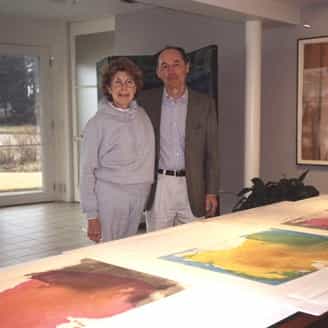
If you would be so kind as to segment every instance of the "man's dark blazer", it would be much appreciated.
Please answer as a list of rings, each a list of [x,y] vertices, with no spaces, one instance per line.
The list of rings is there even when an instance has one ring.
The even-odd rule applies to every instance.
[[[185,137],[185,163],[187,187],[191,209],[195,217],[201,217],[205,215],[205,194],[217,194],[219,187],[219,169],[218,146],[218,122],[214,102],[209,96],[188,89],[188,102]],[[138,96],[138,102],[147,112],[152,122],[154,128],[156,144],[156,157],[155,168],[157,173],[159,152],[161,109],[163,89],[157,88],[144,91]],[[153,203],[156,186],[155,182],[146,209],[150,209]],[[155,181],[157,175],[155,172]]]

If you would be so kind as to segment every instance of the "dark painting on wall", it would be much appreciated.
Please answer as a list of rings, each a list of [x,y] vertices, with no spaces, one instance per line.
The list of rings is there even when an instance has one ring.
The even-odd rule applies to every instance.
[[[319,37],[321,38],[302,39],[298,40],[298,95],[297,118],[297,164],[328,165],[328,37]]]
[[[200,92],[210,95],[215,101],[217,108],[218,100],[218,47],[215,45],[212,45],[187,53],[190,60],[190,73],[188,74],[187,83],[191,88]],[[141,55],[139,56],[126,56],[134,61],[142,70],[144,74],[144,89],[150,89],[162,86],[161,82],[156,75],[156,55]],[[111,59],[117,58],[117,56],[107,57],[97,63],[98,89],[98,99],[101,99],[103,95],[100,85],[101,85],[101,76],[102,72]]]

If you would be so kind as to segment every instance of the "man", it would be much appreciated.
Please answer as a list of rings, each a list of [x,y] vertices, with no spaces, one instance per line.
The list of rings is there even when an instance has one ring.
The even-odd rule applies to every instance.
[[[206,95],[198,93],[188,88],[186,84],[186,78],[191,68],[184,49],[177,47],[167,47],[159,52],[157,63],[157,75],[164,84],[164,88],[147,90],[140,95],[139,102],[146,110],[154,126],[156,142],[156,181],[148,203],[150,213],[147,217],[147,230],[152,231],[194,221],[205,216],[213,216],[217,212],[218,204],[217,198],[219,173],[218,160],[218,140],[217,117],[213,100]]]

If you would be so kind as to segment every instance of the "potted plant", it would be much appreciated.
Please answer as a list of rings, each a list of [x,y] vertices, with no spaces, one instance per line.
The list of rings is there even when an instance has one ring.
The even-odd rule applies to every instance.
[[[306,170],[297,178],[292,178],[288,179],[284,177],[277,182],[270,182],[264,183],[262,179],[258,178],[254,178],[251,180],[253,184],[251,188],[244,188],[236,195],[240,198],[232,210],[233,212],[265,205],[283,201],[295,201],[319,195],[319,191],[312,185],[304,185],[303,181],[310,170]]]

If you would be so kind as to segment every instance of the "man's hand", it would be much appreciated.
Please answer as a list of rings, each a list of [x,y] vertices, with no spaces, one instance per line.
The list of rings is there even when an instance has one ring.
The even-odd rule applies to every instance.
[[[88,219],[88,238],[93,241],[97,243],[99,243],[101,239],[101,226],[99,218],[94,218],[92,219]]]
[[[215,216],[217,212],[218,204],[217,195],[213,194],[207,194],[206,196],[205,203],[206,217],[210,217]]]

